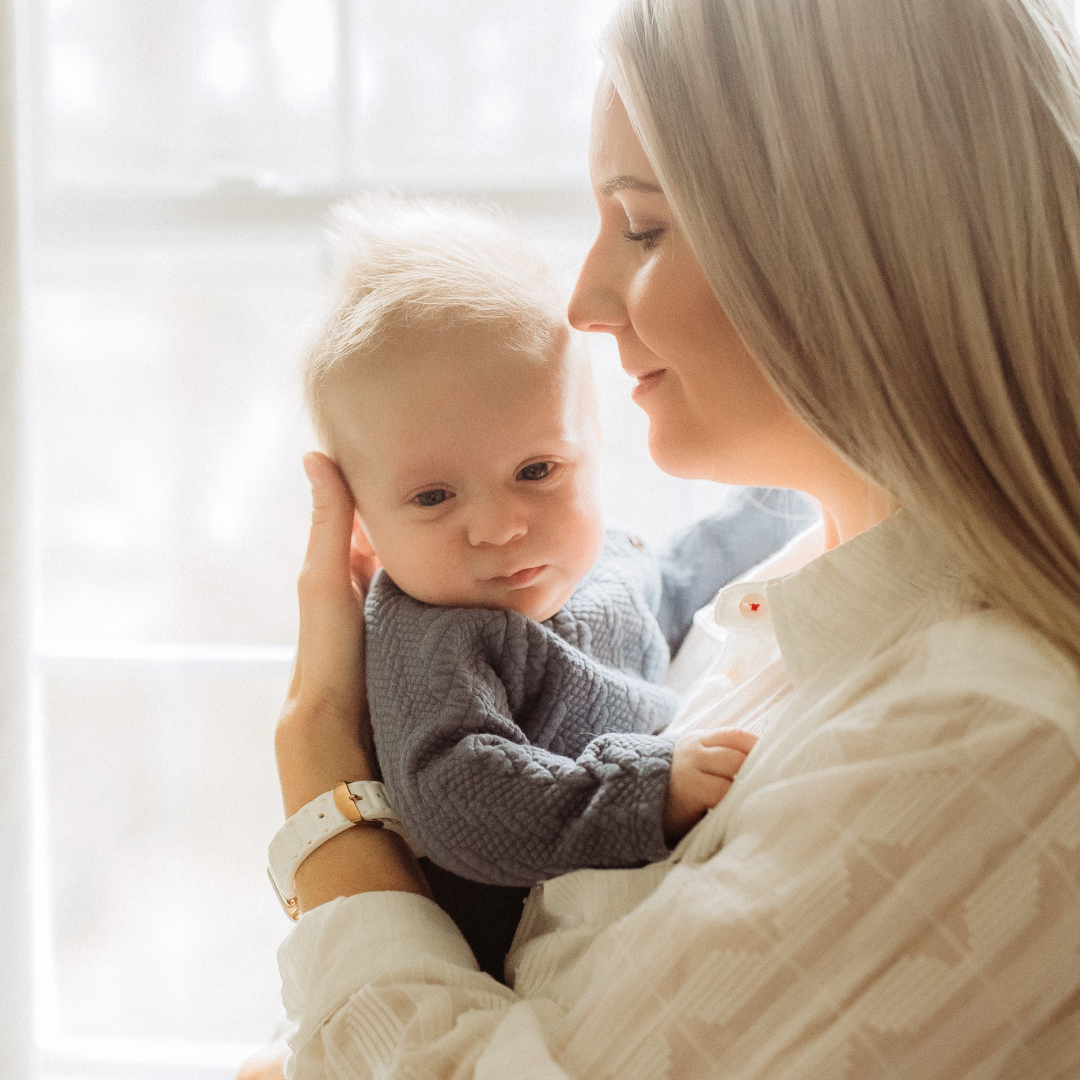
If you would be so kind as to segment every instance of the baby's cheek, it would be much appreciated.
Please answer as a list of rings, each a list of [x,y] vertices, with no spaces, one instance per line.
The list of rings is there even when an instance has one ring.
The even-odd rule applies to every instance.
[[[465,580],[460,566],[447,556],[446,549],[400,549],[389,559],[383,561],[390,578],[407,594],[420,601],[438,606],[461,606],[469,603],[469,581]]]
[[[421,579],[415,579],[412,588],[401,586],[411,596],[426,603],[441,606],[466,607],[475,605],[478,598],[474,589],[468,586],[472,583],[461,581],[460,577],[446,568],[434,568]]]
[[[602,516],[599,506],[590,506],[586,512],[577,514],[576,527],[573,531],[574,538],[573,549],[573,560],[579,580],[590,571],[600,555],[605,537],[605,530]]]

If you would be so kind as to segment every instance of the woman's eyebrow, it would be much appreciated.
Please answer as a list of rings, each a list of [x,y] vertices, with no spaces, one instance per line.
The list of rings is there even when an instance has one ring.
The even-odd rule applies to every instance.
[[[658,184],[628,175],[621,175],[606,181],[601,187],[601,193],[606,196],[612,196],[616,191],[631,190],[651,194],[663,194],[663,190]]]

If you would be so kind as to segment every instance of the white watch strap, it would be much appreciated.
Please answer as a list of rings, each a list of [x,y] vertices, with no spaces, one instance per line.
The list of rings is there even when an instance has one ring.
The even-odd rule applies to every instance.
[[[416,855],[421,854],[395,813],[382,783],[375,781],[357,781],[324,793],[304,806],[288,819],[272,840],[269,849],[269,874],[271,882],[287,914],[295,920],[298,916],[294,878],[298,867],[309,854],[326,841],[355,825],[363,823],[387,828],[403,837]]]

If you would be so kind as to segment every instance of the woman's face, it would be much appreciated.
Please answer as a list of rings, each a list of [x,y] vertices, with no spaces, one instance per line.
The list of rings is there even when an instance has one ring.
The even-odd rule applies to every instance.
[[[789,473],[800,442],[815,438],[790,411],[757,368],[719,304],[678,226],[622,103],[609,84],[599,90],[594,113],[590,159],[591,180],[600,215],[600,231],[582,269],[569,309],[570,321],[580,330],[609,332],[616,338],[623,368],[638,380],[632,396],[649,416],[649,444],[652,457],[669,474],[751,485],[800,486]]]

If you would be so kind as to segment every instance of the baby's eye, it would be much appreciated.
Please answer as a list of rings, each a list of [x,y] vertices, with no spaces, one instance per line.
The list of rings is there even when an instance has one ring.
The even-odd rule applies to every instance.
[[[538,481],[547,477],[554,467],[554,463],[550,462],[536,462],[524,467],[517,475],[517,479],[527,481]]]
[[[413,501],[418,505],[422,507],[428,508],[437,506],[451,498],[453,494],[443,489],[433,489],[423,492],[414,497]]]

